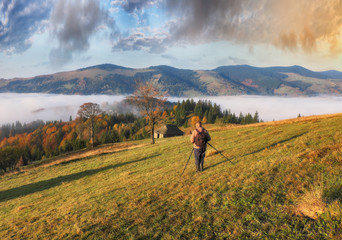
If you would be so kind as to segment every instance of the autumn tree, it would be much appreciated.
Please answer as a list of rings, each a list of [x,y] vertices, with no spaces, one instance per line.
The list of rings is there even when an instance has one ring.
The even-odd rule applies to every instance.
[[[166,94],[162,92],[151,83],[146,83],[142,84],[141,82],[136,82],[137,87],[133,95],[126,98],[129,102],[138,107],[142,115],[146,116],[148,122],[151,129],[151,143],[153,144],[155,143],[154,138],[154,127],[160,115],[159,111],[166,101],[167,100],[165,97]]]
[[[89,130],[90,136],[90,142],[92,148],[94,146],[95,126],[95,117],[103,113],[99,105],[95,103],[87,102],[89,103],[85,103],[82,105],[80,107],[77,114],[81,119],[87,123],[87,126]]]
[[[200,121],[200,117],[196,116],[193,116],[191,119],[191,125],[193,126],[197,125],[195,124]]]

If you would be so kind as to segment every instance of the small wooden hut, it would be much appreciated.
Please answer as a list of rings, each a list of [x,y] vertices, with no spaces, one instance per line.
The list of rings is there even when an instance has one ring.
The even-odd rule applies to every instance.
[[[170,137],[181,136],[185,133],[179,129],[176,125],[168,124],[167,124],[163,126],[162,127],[157,129],[154,133],[154,137],[157,138],[165,138]]]

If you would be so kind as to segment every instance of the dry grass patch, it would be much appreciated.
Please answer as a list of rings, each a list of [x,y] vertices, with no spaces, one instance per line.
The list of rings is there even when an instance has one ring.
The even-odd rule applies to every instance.
[[[214,155],[219,154],[219,152],[215,150],[209,150],[208,152],[207,150],[206,157],[209,157]]]
[[[315,220],[323,213],[324,213],[326,209],[326,205],[323,201],[323,197],[322,190],[320,187],[318,187],[314,189],[305,193],[298,201],[297,205],[296,205],[294,210],[296,215],[308,217]]]
[[[336,114],[315,115],[311,116],[297,118],[274,121],[255,123],[246,125],[232,124],[226,124],[222,126],[213,125],[209,127],[207,127],[207,129],[215,132],[216,131],[222,131],[230,129],[239,129],[256,127],[273,126],[283,125],[296,123],[301,122],[314,122],[320,120],[338,117],[342,117],[342,113],[338,113]]]

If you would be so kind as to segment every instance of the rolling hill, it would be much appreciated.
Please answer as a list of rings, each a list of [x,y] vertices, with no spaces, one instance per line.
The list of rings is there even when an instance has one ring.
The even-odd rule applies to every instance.
[[[167,139],[159,139],[155,145],[148,144],[148,140],[109,145],[103,150],[99,149],[89,152],[45,162],[41,162],[39,166],[22,169],[20,172],[0,176],[0,239],[212,239],[340,239],[342,232],[342,133],[341,129],[342,115],[336,114],[257,124],[245,126],[226,126],[210,125],[206,126],[210,131],[213,145],[229,158],[230,162],[211,149],[208,149],[204,173],[196,173],[192,158],[183,176],[179,177],[192,150],[188,135]]]
[[[0,92],[35,93],[78,94],[86,95],[93,94],[130,94],[134,92],[135,86],[135,81],[139,80],[143,82],[152,81],[171,96],[182,96],[191,97],[195,96],[240,95],[247,94],[260,95],[305,96],[323,94],[333,94],[338,95],[342,93],[342,73],[337,71],[314,72],[299,66],[285,67],[275,67],[259,68],[246,65],[224,66],[211,70],[195,70],[179,69],[168,66],[154,66],[142,69],[135,69],[109,64],[103,64],[68,72],[64,72],[30,78],[0,79]]]

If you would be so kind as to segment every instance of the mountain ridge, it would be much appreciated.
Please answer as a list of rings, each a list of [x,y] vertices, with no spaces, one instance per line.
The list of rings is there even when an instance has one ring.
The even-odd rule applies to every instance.
[[[267,95],[290,96],[309,96],[325,94],[329,94],[338,95],[342,94],[342,72],[332,70],[320,72],[316,72],[297,65],[285,67],[280,66],[264,67],[256,67],[248,65],[232,65],[222,66],[209,70],[200,70],[182,69],[164,65],[152,66],[145,68],[130,68],[108,63],[81,68],[76,70],[43,75],[27,78],[0,79],[0,92],[32,93],[77,94],[83,95],[96,94],[107,94],[111,95],[124,94],[132,94],[135,89],[135,81],[139,80],[143,82],[154,82],[161,90],[166,91],[171,95],[181,97],[232,95]]]

